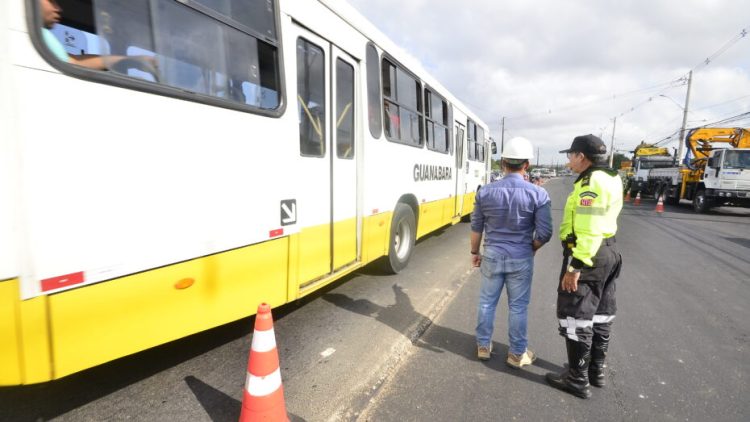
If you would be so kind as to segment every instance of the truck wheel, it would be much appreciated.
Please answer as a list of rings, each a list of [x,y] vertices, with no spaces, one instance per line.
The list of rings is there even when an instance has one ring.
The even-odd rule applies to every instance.
[[[707,212],[710,207],[709,200],[710,199],[706,198],[705,191],[704,189],[699,189],[696,193],[693,199],[693,207],[695,212],[699,213],[703,213]]]
[[[399,202],[395,208],[390,230],[390,238],[388,255],[383,259],[381,267],[386,272],[392,274],[397,274],[407,266],[414,249],[416,234],[416,222],[414,213],[411,207]]]
[[[654,191],[654,199],[658,201],[659,197],[661,196],[664,191],[664,186],[660,184],[661,185],[657,185]]]
[[[664,202],[667,205],[679,205],[679,187],[668,184],[665,187],[664,195],[665,193]]]

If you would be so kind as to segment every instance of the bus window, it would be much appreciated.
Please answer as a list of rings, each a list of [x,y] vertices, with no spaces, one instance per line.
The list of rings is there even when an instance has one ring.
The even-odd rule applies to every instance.
[[[475,123],[470,119],[468,119],[467,124],[467,160],[476,160],[476,135],[477,127]]]
[[[57,0],[61,7],[61,32],[53,27],[52,33],[64,45],[70,45],[70,38],[83,31],[87,45],[96,48],[86,48],[84,59],[97,58],[96,65],[85,64],[77,56],[82,48],[72,52],[66,47],[72,63],[95,69],[103,70],[180,89],[179,95],[199,94],[263,109],[275,109],[280,106],[278,54],[273,4],[267,0],[208,0],[184,2],[149,0],[100,0],[89,2]],[[51,0],[38,0],[49,5]]]
[[[390,139],[400,139],[400,118],[398,112],[398,106],[390,102],[391,101],[384,100],[384,109],[385,119],[384,123],[386,136]]]
[[[463,166],[463,160],[464,162],[463,153],[463,147],[464,129],[461,125],[457,125],[455,134],[456,156],[456,160],[457,166],[460,170]]]
[[[325,58],[322,48],[299,37],[297,43],[297,72],[300,144],[300,155],[321,157],[325,156],[325,125],[326,119],[325,106]]]
[[[368,120],[370,133],[375,138],[379,138],[382,133],[380,101],[380,74],[378,53],[375,47],[372,43],[368,43],[366,53],[367,86],[368,102]]]
[[[422,145],[424,130],[424,125],[422,111],[421,83],[405,71],[391,63],[386,59],[382,59],[383,94],[384,112],[386,118],[384,124],[387,138],[392,141],[418,146]]]
[[[352,66],[340,59],[337,59],[336,68],[336,135],[337,157],[349,159],[354,156],[354,71]]]
[[[276,34],[274,14],[274,2],[271,0],[253,1],[241,0],[193,0],[249,28],[261,36],[276,39]]]
[[[427,147],[432,150],[444,153],[449,153],[449,143],[450,139],[448,125],[449,118],[447,102],[440,97],[429,90],[425,88],[425,103],[424,107],[425,111]]]
[[[476,153],[475,160],[480,162],[484,162],[484,129],[480,126],[476,125],[476,136],[475,140],[476,144]]]

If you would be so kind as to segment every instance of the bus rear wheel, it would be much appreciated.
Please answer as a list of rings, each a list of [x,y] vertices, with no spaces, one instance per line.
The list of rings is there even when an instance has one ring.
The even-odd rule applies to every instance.
[[[416,222],[414,213],[411,207],[402,203],[398,203],[395,209],[391,224],[390,233],[389,251],[382,264],[383,270],[391,274],[397,274],[407,266],[414,249],[416,234]]]

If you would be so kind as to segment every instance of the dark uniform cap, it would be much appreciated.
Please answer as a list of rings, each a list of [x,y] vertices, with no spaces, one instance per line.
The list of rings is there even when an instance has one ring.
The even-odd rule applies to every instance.
[[[565,150],[560,151],[560,153],[575,152],[581,152],[588,155],[597,155],[606,154],[606,146],[601,139],[591,134],[585,135],[575,137],[570,148]]]

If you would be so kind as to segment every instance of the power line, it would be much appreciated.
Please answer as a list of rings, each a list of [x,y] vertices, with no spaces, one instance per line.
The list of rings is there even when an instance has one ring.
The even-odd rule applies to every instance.
[[[703,110],[715,107],[737,101],[747,98],[750,98],[750,95],[744,95],[746,96],[739,97],[734,99],[719,103],[694,109],[696,111]]]
[[[546,115],[583,108],[612,100],[619,99],[638,94],[655,90],[661,90],[647,99],[619,113],[616,117],[621,117],[635,111],[638,108],[652,101],[654,96],[658,96],[669,89],[685,85],[688,79],[687,73],[679,78],[648,87],[633,90],[613,95],[609,97],[568,106],[553,109],[549,107],[546,111],[542,111],[513,116],[506,116],[506,120],[519,120],[537,116]],[[739,41],[747,36],[750,29],[750,27],[742,29],[739,33],[699,64],[695,66],[692,70],[696,70],[709,65],[717,58]],[[736,99],[695,110],[700,110],[724,104],[748,97],[747,96]],[[599,130],[602,132],[609,127],[609,123]]]
[[[720,125],[726,125],[727,123],[731,123],[748,119],[750,119],[750,112],[745,112],[740,114],[733,116],[714,122],[701,126],[702,127],[706,127]]]
[[[748,31],[750,30],[750,27],[744,28],[735,36],[731,39],[724,45],[703,61],[694,67],[692,70],[696,71],[700,68],[705,67],[709,65],[718,57],[725,52],[732,46],[740,40],[748,35]]]
[[[679,78],[674,80],[673,80],[648,87],[614,94],[608,97],[557,108],[549,108],[545,111],[534,112],[515,116],[507,116],[506,120],[512,119],[516,120],[543,115],[547,115],[560,112],[583,108],[593,105],[624,98],[645,92],[660,89],[664,92],[667,89],[681,86],[686,84],[686,79]]]
[[[691,72],[701,67],[708,66],[715,59],[728,50],[732,46],[747,35],[750,27],[741,29],[739,34],[735,36],[700,64],[693,68]],[[654,97],[650,97],[645,101],[640,103],[633,107],[618,114],[618,118],[634,111],[641,106],[651,101]],[[688,76],[689,73],[672,82],[681,82],[681,84],[687,83]],[[658,95],[660,95],[668,88],[664,88]],[[687,103],[683,108],[687,107]]]

